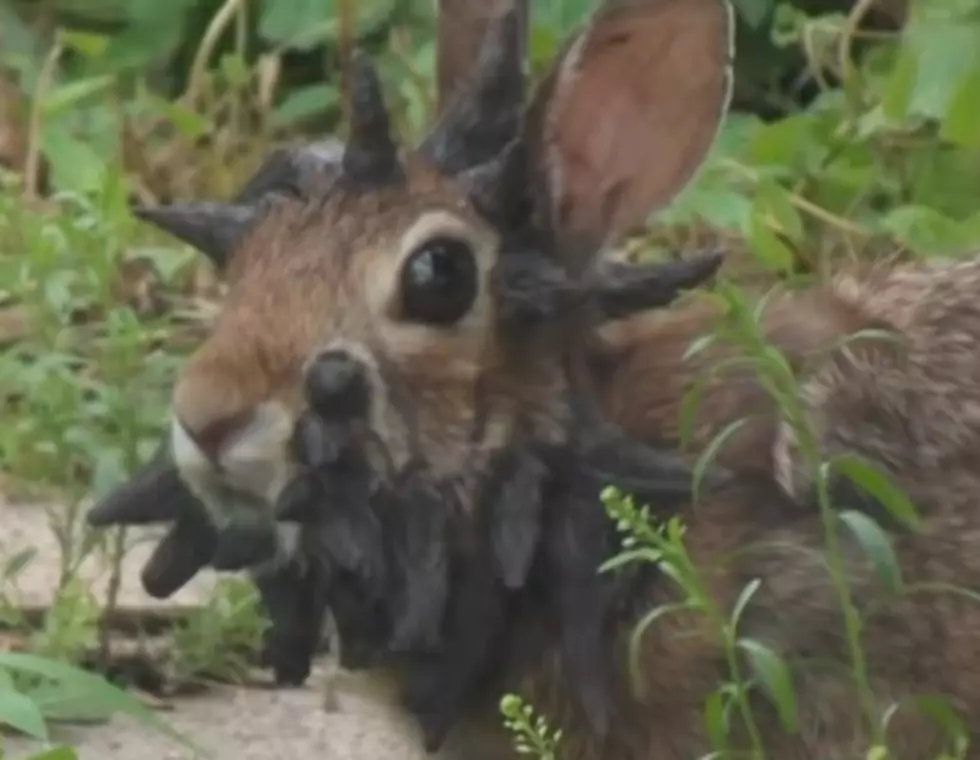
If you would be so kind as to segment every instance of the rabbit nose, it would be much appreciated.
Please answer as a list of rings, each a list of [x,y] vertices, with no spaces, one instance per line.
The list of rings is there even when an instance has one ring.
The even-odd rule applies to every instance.
[[[319,354],[310,364],[306,373],[306,391],[310,404],[319,415],[329,420],[338,420],[362,417],[367,413],[369,401],[369,392],[367,380],[362,363],[343,350],[328,350]]]

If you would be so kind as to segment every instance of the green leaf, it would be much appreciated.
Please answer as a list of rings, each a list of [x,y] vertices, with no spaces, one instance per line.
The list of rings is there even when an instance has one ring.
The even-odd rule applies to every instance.
[[[31,755],[27,760],[78,760],[78,754],[74,749],[65,744],[46,750],[35,755]]]
[[[752,216],[750,227],[749,241],[750,247],[760,264],[770,269],[783,270],[792,269],[794,258],[793,252],[777,235],[771,228],[765,216],[757,211]]]
[[[125,68],[139,68],[180,44],[186,13],[195,0],[171,0],[165,3],[154,0],[129,0],[126,8],[129,22],[123,30],[112,37],[105,52],[105,60],[117,70]]]
[[[731,618],[731,625],[733,630],[737,630],[740,619],[748,603],[761,585],[761,579],[756,578],[751,581],[744,587],[737,600],[734,606]]]
[[[897,208],[885,215],[881,222],[881,227],[917,253],[925,256],[946,255],[961,252],[969,247],[970,240],[974,233],[971,221],[959,222],[928,206],[920,205],[906,205]]]
[[[977,41],[980,37],[980,24],[967,22],[964,18],[933,18],[910,24],[905,33],[909,45],[913,46],[918,56],[918,71],[909,109],[912,113],[941,120],[945,115],[952,97],[963,77],[976,65],[978,48]]]
[[[60,29],[59,33],[62,41],[66,47],[88,58],[97,59],[104,56],[111,38],[109,35],[100,34],[68,29]]]
[[[599,566],[599,573],[609,572],[633,562],[643,562],[655,564],[662,560],[662,553],[650,547],[644,547],[640,548],[624,551],[605,561]]]
[[[77,760],[78,756],[74,748],[66,745],[60,745],[27,758],[27,760]]]
[[[210,131],[211,125],[206,118],[189,108],[177,102],[168,100],[148,92],[145,96],[145,101],[154,111],[168,120],[186,138],[190,140],[198,139]]]
[[[879,525],[867,515],[852,509],[839,513],[840,519],[850,530],[874,566],[876,573],[891,593],[899,593],[903,584],[900,567],[890,541]]]
[[[715,179],[714,173],[706,169],[684,191],[670,206],[655,213],[653,217],[657,222],[682,225],[701,219],[711,226],[721,229],[743,234],[747,231],[751,220],[752,204],[750,199],[733,187],[725,186],[726,180]]]
[[[759,126],[753,133],[746,152],[746,159],[755,166],[763,166],[776,168],[782,173],[788,173],[794,165],[803,165],[808,147],[812,145],[816,136],[814,118],[807,114],[795,114],[771,123]]]
[[[962,79],[959,86],[953,94],[940,130],[940,137],[967,147],[980,147],[980,65]]]
[[[76,138],[55,122],[46,122],[43,127],[41,145],[42,151],[51,164],[52,174],[52,182],[58,190],[83,194],[97,191],[101,188],[106,166],[100,157],[87,142]]]
[[[943,695],[922,695],[912,698],[918,711],[930,718],[945,731],[948,737],[953,742],[953,753],[955,757],[964,757],[969,746],[970,738],[965,722],[954,706],[949,698]]]
[[[48,741],[48,729],[42,713],[37,704],[27,696],[15,690],[5,690],[0,693],[0,722],[8,725],[28,736],[41,741]]]
[[[46,94],[43,103],[44,115],[49,118],[76,106],[81,101],[110,87],[115,81],[115,77],[111,75],[105,75],[76,80],[60,86]]]
[[[741,418],[731,423],[712,440],[698,459],[693,474],[694,485],[693,492],[693,500],[697,503],[702,482],[712,461],[722,447],[742,426],[748,422],[748,418]]]
[[[725,714],[725,701],[726,695],[724,691],[720,689],[712,693],[705,705],[704,723],[706,728],[713,748],[718,752],[724,753],[728,751],[727,728]]]
[[[961,760],[965,759],[970,743],[970,735],[962,718],[948,698],[943,695],[923,694],[910,697],[903,701],[911,703],[913,708],[934,721],[947,735],[952,745],[952,757]],[[889,725],[899,711],[903,706],[902,702],[895,702],[888,707],[882,717],[882,728],[887,732]],[[947,758],[951,756],[944,754],[937,757]]]
[[[36,547],[26,547],[26,548],[14,553],[4,564],[0,573],[0,581],[5,582],[11,582],[34,560],[38,553]]]
[[[634,692],[638,695],[642,695],[645,690],[641,677],[641,671],[639,667],[640,647],[643,636],[651,625],[665,615],[691,608],[691,604],[687,602],[662,605],[649,611],[637,624],[632,631],[629,644],[629,664]]]
[[[110,705],[107,710],[105,705],[93,700],[87,690],[62,682],[53,682],[47,681],[29,690],[28,695],[39,707],[49,721],[63,721],[97,723],[103,723],[110,719],[114,711]]]
[[[275,110],[271,119],[272,123],[278,127],[288,126],[318,113],[322,113],[329,108],[337,103],[339,99],[339,90],[333,85],[320,84],[300,88],[291,92]]]
[[[693,440],[697,410],[699,406],[705,387],[710,380],[710,376],[701,376],[685,392],[682,396],[678,425],[679,440],[682,450],[686,450]]]
[[[882,110],[887,119],[894,121],[904,120],[908,112],[918,73],[918,59],[915,51],[910,45],[902,45],[898,58],[885,83],[881,102]]]
[[[13,652],[0,652],[0,667],[28,673],[58,682],[73,690],[84,691],[88,694],[91,705],[106,712],[121,713],[172,738],[198,753],[203,752],[196,744],[173,729],[134,697],[101,677],[71,665],[29,654]]]
[[[223,75],[232,87],[241,88],[247,86],[251,78],[250,72],[246,63],[241,56],[236,53],[229,53],[222,56],[220,62],[220,67]]]
[[[735,0],[735,7],[747,25],[753,28],[759,28],[765,20],[772,6],[773,0]]]
[[[287,44],[294,49],[302,51],[311,50],[323,37],[324,33],[333,34],[335,25],[333,0],[267,0],[262,5],[262,13],[259,23],[259,33],[265,40],[274,44]]]
[[[849,454],[842,454],[834,457],[821,465],[821,477],[826,477],[827,468],[845,476],[887,508],[894,517],[909,527],[917,527],[920,519],[914,506],[905,493],[881,470],[865,458]]]
[[[804,234],[803,222],[799,212],[791,200],[791,196],[782,186],[775,182],[770,181],[759,183],[756,188],[755,213],[763,213],[783,235],[798,243],[802,242]]]
[[[775,706],[784,729],[791,734],[798,730],[798,722],[795,694],[789,670],[785,662],[778,655],[765,645],[750,639],[739,639],[737,645],[748,656],[754,672],[761,682]]]
[[[712,333],[707,333],[700,336],[691,342],[686,349],[682,357],[682,361],[687,361],[691,358],[700,353],[717,341],[717,335]]]

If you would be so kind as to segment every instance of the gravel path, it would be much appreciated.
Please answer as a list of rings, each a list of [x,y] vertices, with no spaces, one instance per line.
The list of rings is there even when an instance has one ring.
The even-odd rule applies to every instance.
[[[305,688],[286,690],[216,687],[203,695],[175,700],[175,709],[158,713],[168,724],[203,748],[215,760],[295,760],[306,757],[321,760],[421,760],[426,757],[415,730],[389,707],[365,695],[362,685],[351,675],[336,676],[332,660],[323,657]],[[28,545],[36,547],[38,555],[17,578],[21,601],[35,606],[49,603],[58,577],[58,547],[43,506],[16,506],[0,502],[0,563]],[[121,717],[102,725],[58,727],[54,738],[77,746],[81,760],[183,760],[194,755],[174,741]],[[164,603],[154,600],[141,591],[138,575],[150,547],[144,543],[133,548],[128,555],[121,597],[121,605],[195,604],[207,596],[214,576],[205,573]],[[20,760],[41,748],[25,739],[5,737],[0,755],[11,760]],[[103,593],[106,572],[94,559],[84,565],[80,575],[94,582],[93,591]],[[330,712],[324,709],[326,693],[332,695]]]

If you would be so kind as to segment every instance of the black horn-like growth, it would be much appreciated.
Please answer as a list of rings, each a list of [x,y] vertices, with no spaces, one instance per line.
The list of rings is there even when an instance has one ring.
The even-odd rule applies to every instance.
[[[164,438],[151,459],[126,482],[109,492],[93,505],[86,515],[89,526],[100,528],[116,525],[139,525],[178,520],[187,514],[202,508],[183,482],[169,456],[169,438]]]
[[[491,160],[519,134],[525,100],[525,25],[518,7],[512,7],[489,25],[470,83],[460,90],[432,131],[419,147],[419,151],[445,172],[452,175]]]
[[[351,105],[350,114],[350,131],[342,162],[343,176],[348,180],[358,185],[376,186],[393,180],[401,175],[396,146],[391,134],[390,122],[377,71],[365,53],[357,49],[351,57],[350,80]]]
[[[665,262],[632,264],[617,262],[607,262],[599,265],[594,290],[602,317],[609,320],[622,319],[646,310],[666,307],[683,292],[703,285],[717,272],[724,260],[723,254],[717,250],[684,259]]]
[[[203,511],[184,516],[174,523],[160,543],[156,547],[141,572],[141,579],[144,590],[151,596],[158,599],[166,599],[189,582],[196,574],[210,563],[217,545],[218,533]]]
[[[137,207],[132,210],[136,217],[157,227],[201,251],[219,268],[223,267],[240,240],[260,214],[259,209],[250,205],[229,204],[210,202],[202,202],[158,207]]]

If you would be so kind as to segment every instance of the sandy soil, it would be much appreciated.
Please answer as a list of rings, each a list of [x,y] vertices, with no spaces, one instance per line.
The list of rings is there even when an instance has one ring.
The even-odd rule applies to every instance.
[[[332,660],[323,658],[305,688],[286,690],[216,687],[204,695],[176,700],[172,711],[161,711],[159,716],[216,760],[295,760],[302,757],[324,760],[420,760],[426,757],[413,726],[407,725],[394,711],[362,694],[355,678],[335,678]],[[48,603],[58,576],[58,547],[43,506],[14,506],[0,501],[0,563],[25,547],[34,546],[39,553],[17,579],[22,602],[34,605]],[[54,739],[77,746],[81,760],[183,760],[195,755],[174,740],[120,717],[102,725],[58,727]],[[121,596],[122,605],[192,604],[205,598],[215,577],[204,573],[167,602],[159,602],[146,596],[140,587],[138,574],[149,548],[146,541],[130,550]],[[5,759],[20,760],[41,748],[28,740],[7,738],[4,742]],[[104,592],[106,572],[94,559],[84,565],[81,572],[98,595]],[[330,711],[325,710],[325,694],[332,694]]]

